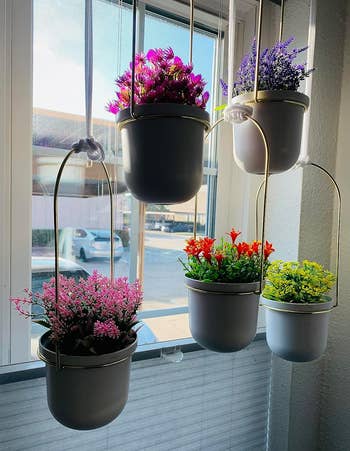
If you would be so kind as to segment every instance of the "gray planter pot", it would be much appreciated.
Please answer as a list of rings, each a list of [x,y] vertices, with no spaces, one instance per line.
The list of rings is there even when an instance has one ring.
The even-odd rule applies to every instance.
[[[299,158],[304,114],[309,104],[309,98],[304,94],[294,91],[258,91],[258,103],[253,102],[253,92],[238,95],[233,99],[233,103],[247,104],[253,108],[253,117],[261,126],[266,136],[270,151],[270,164],[269,173],[274,174],[284,172],[293,167]],[[265,174],[265,150],[262,138],[257,128],[251,121],[248,120],[240,124],[235,124],[233,128],[234,146],[234,157],[238,166],[246,172],[256,174]]]
[[[249,345],[254,338],[256,334],[259,299],[259,295],[255,293],[259,288],[259,282],[249,283],[207,283],[185,277],[185,281],[189,291],[189,316],[190,328],[193,338],[201,345],[210,350],[218,352],[234,352],[242,349]]]
[[[148,203],[169,204],[185,202],[193,197],[198,191],[202,183],[203,171],[203,152],[205,131],[209,126],[209,114],[201,108],[195,106],[167,103],[135,105],[135,114],[143,117],[137,120],[132,120],[129,109],[122,110],[117,116],[117,122],[121,131],[125,179],[127,185],[133,196],[142,201]]]
[[[121,413],[128,399],[130,368],[131,358],[137,346],[137,339],[125,349],[113,353],[96,356],[73,356],[61,354],[61,368],[57,370],[55,365],[56,359],[56,354],[47,347],[49,331],[40,338],[39,347],[39,352],[46,362],[47,399],[50,411],[56,420],[65,426],[74,429],[83,430],[94,429],[107,424],[113,420]]]
[[[306,362],[314,360],[320,357],[324,352],[327,346],[328,330],[330,311],[333,301],[315,304],[297,304],[274,301],[262,297],[262,302],[266,309],[266,337],[269,348],[277,355],[286,360],[296,362]]]

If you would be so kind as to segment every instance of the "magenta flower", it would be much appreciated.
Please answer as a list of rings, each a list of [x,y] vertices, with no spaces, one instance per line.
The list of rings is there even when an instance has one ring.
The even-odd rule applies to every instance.
[[[117,339],[120,335],[120,331],[118,327],[112,319],[110,319],[104,322],[98,321],[97,320],[94,324],[94,335],[97,337],[108,337],[113,339]]]
[[[78,282],[71,278],[60,276],[60,296],[57,310],[55,294],[55,278],[44,284],[42,293],[32,293],[26,289],[27,297],[11,299],[17,310],[21,314],[47,326],[51,331],[51,339],[53,343],[58,343],[63,351],[69,354],[94,353],[100,354],[123,348],[134,339],[133,325],[137,324],[136,313],[142,302],[143,293],[139,281],[130,284],[126,278],[119,278],[111,282],[109,278],[95,271],[86,279],[81,278]],[[33,305],[41,306],[42,313],[30,313]]]
[[[160,103],[175,103],[193,105],[205,109],[207,103],[209,99],[209,92],[204,91],[206,83],[200,74],[196,75],[193,72],[193,64],[184,64],[181,58],[175,56],[172,48],[162,49],[158,48],[149,50],[146,54],[140,53],[135,56],[135,104]],[[129,107],[131,98],[131,78],[132,62],[131,62],[128,69],[119,77],[116,80],[117,91],[115,92],[116,98],[108,102],[106,109],[113,114],[117,114],[119,111]]]

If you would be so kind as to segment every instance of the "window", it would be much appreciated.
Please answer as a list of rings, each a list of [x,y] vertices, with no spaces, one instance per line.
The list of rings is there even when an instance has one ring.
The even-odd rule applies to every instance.
[[[59,164],[71,145],[85,134],[84,101],[84,2],[80,0],[34,0],[34,69],[33,129],[32,264],[33,269],[38,259],[45,259],[47,268],[40,276],[40,281],[54,271],[53,222],[53,187]],[[113,95],[115,77],[127,67],[131,58],[131,8],[127,5],[121,7],[114,1],[95,0],[93,4],[94,24],[94,62],[93,135],[104,145],[107,166],[112,178],[114,191],[117,195],[115,223],[119,240],[115,245],[116,275],[135,278],[137,270],[137,250],[142,218],[138,216],[139,205],[127,191],[123,181],[120,143],[113,116],[105,110],[106,103]],[[149,344],[149,340],[158,341],[189,337],[186,290],[183,283],[183,271],[177,259],[184,256],[182,249],[186,238],[192,235],[194,219],[194,200],[178,205],[147,205],[145,209],[144,286],[144,326],[141,330],[140,344]],[[100,166],[91,164],[78,155],[70,160],[63,174],[59,198],[60,264],[86,276],[95,269],[109,276],[109,250],[108,241],[109,207],[106,184]],[[145,9],[141,3],[140,12],[144,27],[144,35],[138,38],[144,49],[172,46],[176,54],[188,61],[189,27],[183,21],[168,17],[166,11],[156,13],[151,9]],[[215,198],[215,168],[213,147],[206,143],[203,184],[198,194],[198,208],[197,227],[198,233],[208,233],[213,226],[214,202],[208,207],[208,199]],[[193,59],[196,72],[203,74],[208,83],[207,87],[213,97],[215,82],[214,64],[217,56],[218,41],[217,34],[196,28],[194,38],[194,50]],[[39,335],[38,326],[32,325],[32,348],[34,349]],[[32,270],[32,285],[37,284],[39,273]],[[207,108],[214,107],[212,101]],[[164,326],[169,317],[168,326]]]
[[[1,290],[4,299],[23,294],[23,288],[30,285],[29,274],[35,287],[40,277],[33,271],[40,260],[45,260],[46,268],[41,269],[43,278],[54,272],[53,245],[52,193],[58,166],[72,144],[85,134],[84,101],[84,0],[33,0],[33,14],[29,3],[14,19],[11,45],[13,74],[7,89],[13,106],[21,104],[21,108],[5,108],[8,128],[13,136],[2,135],[3,149],[11,149],[4,165],[3,191],[0,199],[7,212],[3,230],[4,236],[13,233],[10,242],[2,241],[4,279],[11,282]],[[145,302],[140,317],[145,324],[144,343],[190,337],[187,322],[187,304],[182,270],[176,258],[183,256],[184,240],[193,233],[194,199],[179,206],[146,205],[143,224],[140,205],[127,191],[123,179],[121,146],[114,121],[105,110],[105,104],[113,95],[115,77],[129,64],[131,53],[130,31],[132,17],[130,3],[101,0],[94,0],[94,72],[93,127],[94,136],[103,144],[106,154],[106,164],[111,175],[116,201],[116,215],[115,219],[118,249],[115,275],[135,278],[138,266],[137,253],[139,237],[144,231],[145,239],[144,278]],[[109,263],[102,251],[105,243],[96,239],[94,231],[108,233],[109,202],[103,172],[98,165],[92,165],[80,156],[71,159],[64,172],[61,184],[59,202],[60,270],[86,275],[96,268],[108,275]],[[222,235],[233,224],[247,223],[246,217],[241,221],[240,212],[230,200],[231,191],[227,189],[236,175],[228,161],[232,151],[227,137],[228,127],[212,134],[206,146],[203,184],[198,195],[199,210],[197,220],[197,232]],[[188,50],[188,7],[171,0],[165,3],[152,0],[139,3],[140,37],[139,48],[171,45],[185,60]],[[210,110],[215,121],[214,106],[222,102],[218,81],[227,65],[224,34],[228,24],[224,19],[197,10],[194,40],[194,63],[197,71],[204,73],[211,91]],[[1,319],[3,342],[0,358],[3,363],[27,361],[30,355],[30,325],[11,310],[9,303],[3,302]],[[255,7],[248,6],[239,20],[238,44],[240,52],[250,40]],[[22,149],[26,148],[32,131],[32,175],[28,156]],[[33,106],[31,100],[31,53],[33,49]],[[245,201],[245,194],[234,193],[241,204]],[[154,29],[161,29],[163,34],[157,42]],[[37,331],[33,333],[32,348],[36,348]],[[216,159],[222,160],[220,178]],[[25,225],[32,216],[32,231]],[[11,176],[11,160],[17,163]],[[32,25],[30,19],[33,15],[33,45],[31,41]],[[32,126],[28,118],[32,106]],[[96,258],[90,254],[97,251],[101,254]],[[31,256],[28,243],[32,240]],[[245,29],[245,19],[251,22]]]

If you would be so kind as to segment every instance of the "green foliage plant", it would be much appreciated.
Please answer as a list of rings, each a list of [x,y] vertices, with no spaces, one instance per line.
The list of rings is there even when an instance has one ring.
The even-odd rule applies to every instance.
[[[266,281],[266,285],[263,292],[263,296],[268,299],[277,301],[293,303],[321,303],[332,299],[325,294],[333,287],[335,281],[335,277],[333,273],[324,269],[323,266],[315,262],[305,260],[301,262],[293,262],[295,261],[286,262],[277,260],[271,263],[267,270]]]

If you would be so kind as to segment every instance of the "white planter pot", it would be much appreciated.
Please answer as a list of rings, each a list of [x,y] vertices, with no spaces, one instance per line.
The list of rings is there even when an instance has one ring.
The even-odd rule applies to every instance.
[[[40,358],[46,362],[47,401],[50,411],[56,420],[65,426],[73,429],[84,430],[95,429],[110,423],[121,413],[128,399],[130,368],[132,355],[137,345],[137,339],[124,349],[104,355],[76,356],[61,354],[61,368],[56,369],[56,353],[50,348],[48,339],[49,331],[40,338],[39,346]]]
[[[304,94],[294,91],[258,91],[258,103],[254,102],[253,92],[246,93],[233,98],[232,102],[248,105],[253,108],[252,117],[257,121],[264,131],[270,150],[270,165],[269,170],[271,174],[284,172],[292,168],[299,158],[303,124],[304,113],[309,104],[309,98]],[[246,172],[256,174],[265,174],[265,147],[260,132],[251,121],[248,120],[240,124],[234,124],[233,128],[234,148],[234,157],[238,166]]]
[[[254,338],[256,334],[259,300],[259,294],[256,293],[259,288],[259,282],[245,283],[208,283],[192,279],[185,277],[185,282],[189,291],[189,317],[191,334],[198,343],[207,349],[218,352],[233,352],[241,350],[250,344]]]
[[[269,348],[276,354],[285,360],[297,362],[306,362],[314,360],[320,357],[324,352],[327,346],[328,330],[328,325],[333,301],[310,304],[303,304],[280,302],[262,298],[262,302],[266,311],[266,337]]]

